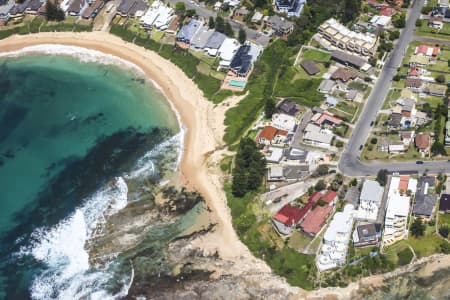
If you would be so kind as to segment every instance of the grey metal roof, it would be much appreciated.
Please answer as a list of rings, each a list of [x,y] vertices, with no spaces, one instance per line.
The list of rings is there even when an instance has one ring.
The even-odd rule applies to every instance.
[[[117,9],[119,13],[128,15],[129,16],[133,16],[135,15],[137,11],[143,11],[147,9],[148,7],[148,3],[147,5],[146,1],[140,0],[122,0],[122,1]]]
[[[352,204],[356,207],[358,203],[360,195],[360,191],[359,191],[358,187],[349,187],[345,195],[344,200],[348,203]]]
[[[289,160],[294,160],[305,161],[308,154],[308,150],[302,148],[296,147],[290,147],[290,148],[284,150],[284,156]]]
[[[205,48],[215,49],[219,49],[220,47],[223,43],[226,38],[226,36],[222,33],[215,31],[214,31],[212,35],[208,38],[208,40],[205,45]]]
[[[209,30],[206,28],[202,27],[201,29],[197,31],[197,32],[194,36],[191,41],[191,46],[195,47],[196,48],[203,49],[207,43],[210,37],[214,32],[215,31]]]
[[[356,67],[360,68],[366,64],[366,62],[363,58],[353,55],[347,53],[339,50],[334,50],[331,55],[333,59],[350,64]]]
[[[7,16],[9,11],[10,11],[13,6],[14,6],[15,2],[14,0],[9,0],[8,2],[2,5],[0,5],[0,16]]]
[[[177,35],[177,39],[183,41],[190,42],[199,29],[202,27],[202,23],[198,20],[192,19],[189,23],[183,26],[180,30]]]
[[[413,210],[413,214],[417,215],[430,216],[432,212],[437,199],[437,194],[428,194],[428,189],[435,187],[435,177],[429,176],[423,176],[418,179],[417,189],[415,197],[415,201]]]
[[[335,82],[329,79],[324,79],[320,84],[318,89],[320,90],[318,91],[328,92],[334,87],[335,83]]]
[[[377,181],[371,180],[365,180],[361,193],[360,198],[362,200],[374,201],[375,202],[380,203],[383,195],[384,189]]]
[[[293,180],[302,178],[306,176],[309,172],[309,166],[307,165],[300,165],[296,166],[285,166],[283,169],[283,173],[284,177],[288,180]]]

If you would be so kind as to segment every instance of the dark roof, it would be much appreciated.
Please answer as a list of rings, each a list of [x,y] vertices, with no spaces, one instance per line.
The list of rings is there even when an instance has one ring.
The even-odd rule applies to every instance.
[[[320,70],[319,68],[313,60],[303,60],[301,63],[302,68],[310,75],[314,75],[320,72]]]
[[[331,75],[331,79],[336,80],[341,80],[342,82],[346,82],[350,80],[350,79],[354,79],[358,77],[358,73],[350,69],[346,68],[339,68]]]
[[[104,2],[103,0],[96,0],[94,4],[90,5],[87,9],[84,10],[82,16],[83,18],[88,19],[93,15],[95,11],[97,13],[99,9],[103,6]]]
[[[284,150],[284,156],[289,160],[294,160],[305,161],[307,156],[308,152],[306,149],[295,147],[291,147],[289,148]]]
[[[38,10],[43,4],[44,3],[39,0],[31,0],[29,3],[29,4],[27,8],[32,11],[38,11]]]
[[[23,14],[28,6],[30,1],[31,0],[25,0],[24,2],[20,4],[16,4],[10,9],[9,14],[12,15]]]
[[[284,113],[289,115],[294,116],[298,113],[299,110],[296,104],[290,100],[284,99],[278,105],[278,110]]]
[[[252,65],[252,57],[253,56],[249,55],[250,47],[249,45],[242,45],[238,50],[234,56],[230,64],[230,68],[232,69],[239,74],[247,74],[247,73],[250,69]]]
[[[284,19],[285,18],[279,17],[281,16],[273,15],[275,16],[270,16],[268,22],[271,27],[276,31],[282,32],[290,30],[294,25],[294,23]]]
[[[435,204],[437,199],[437,195],[433,194],[428,194],[428,189],[435,187],[435,177],[429,176],[423,176],[418,179],[417,189],[415,197],[415,201],[413,210],[413,214],[418,215],[427,216],[431,215]]]
[[[364,238],[373,237],[375,238],[377,233],[376,234],[376,229],[375,224],[364,224],[366,225],[361,225],[357,227],[357,229],[358,235],[360,240]]]
[[[309,166],[307,165],[299,165],[295,166],[285,166],[283,169],[283,173],[284,177],[288,180],[293,180],[302,178],[306,176],[309,172]]]
[[[331,52],[332,59],[345,64],[348,64],[357,68],[360,68],[366,64],[366,62],[363,58],[353,55],[344,52],[339,50],[335,50]]]
[[[130,16],[134,16],[135,15],[137,11],[143,11],[147,9],[148,5],[146,1],[140,0],[122,0],[117,10],[119,13]]]
[[[450,211],[450,194],[442,194],[440,200],[439,211],[445,211],[443,212]]]
[[[400,126],[401,121],[403,116],[399,113],[393,113],[390,115],[389,126],[393,127],[397,127]]]
[[[226,38],[227,37],[223,34],[219,32],[215,31],[208,39],[207,44],[206,42],[205,48],[218,49],[220,48]]]
[[[358,187],[349,187],[345,195],[344,200],[348,203],[352,204],[356,207],[358,205],[360,194]]]
[[[85,3],[84,0],[73,0],[70,5],[68,9],[68,13],[72,13],[78,15],[80,15],[79,14]]]

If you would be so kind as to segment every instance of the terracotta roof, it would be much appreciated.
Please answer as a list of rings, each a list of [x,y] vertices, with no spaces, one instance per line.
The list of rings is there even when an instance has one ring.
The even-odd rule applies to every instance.
[[[428,149],[430,140],[430,136],[427,134],[417,134],[415,138],[415,144],[417,148],[424,150],[424,149]]]
[[[388,16],[388,17],[393,15],[397,12],[396,11],[395,9],[391,7],[385,6],[380,9],[380,14],[384,16]]]
[[[412,76],[416,77],[419,76],[419,71],[417,67],[415,66],[414,66],[410,68],[408,74],[408,76]]]
[[[318,206],[307,215],[303,221],[300,226],[304,232],[308,233],[309,234],[315,235],[319,232],[323,225],[325,221],[325,220],[331,211],[332,210],[332,206],[327,205],[325,206]]]
[[[344,82],[346,82],[350,80],[350,79],[354,79],[358,77],[358,73],[352,70],[345,68],[340,67],[331,75],[331,79],[336,80],[340,80]]]
[[[310,203],[311,202],[315,202],[314,203],[316,202],[323,196],[322,193],[318,192],[316,192],[312,194],[309,198]]]
[[[401,133],[401,137],[402,141],[404,139],[411,139],[413,137],[414,133],[413,131],[402,131]]]
[[[329,114],[330,113],[323,112],[320,116],[315,122],[316,124],[321,125],[325,122],[329,122],[334,124],[336,125],[340,125],[343,121],[340,119],[336,117]]]
[[[410,87],[419,88],[422,86],[422,81],[420,79],[416,78],[407,78],[405,83],[406,87]]]
[[[282,223],[287,226],[293,226],[297,224],[300,220],[302,217],[301,212],[298,208],[291,206],[287,204],[280,209],[274,217],[274,219]]]
[[[399,191],[403,191],[403,193],[407,192],[409,180],[409,176],[405,175],[402,176],[400,176],[399,184],[398,189]]]
[[[285,136],[289,133],[288,132],[284,130],[280,130],[272,126],[267,126],[259,133],[258,138],[258,139],[263,138],[270,141],[273,140],[273,139],[277,134]]]
[[[439,53],[440,49],[437,47],[425,45],[420,45],[416,48],[415,53],[416,54],[421,54],[429,56],[435,56]]]
[[[326,201],[324,202],[331,203],[337,196],[337,192],[331,190],[327,190],[327,192],[322,196],[321,200]]]

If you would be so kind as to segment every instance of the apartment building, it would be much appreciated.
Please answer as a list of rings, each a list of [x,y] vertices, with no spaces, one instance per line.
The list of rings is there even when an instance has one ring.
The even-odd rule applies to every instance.
[[[377,37],[370,33],[358,33],[350,30],[346,27],[337,21],[333,17],[319,26],[319,33],[322,37],[328,41],[334,46],[341,49],[356,53],[360,55],[367,56],[372,56],[376,53],[377,45]]]

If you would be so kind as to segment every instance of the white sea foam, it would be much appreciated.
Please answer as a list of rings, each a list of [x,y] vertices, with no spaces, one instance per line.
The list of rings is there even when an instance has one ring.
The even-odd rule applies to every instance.
[[[97,192],[84,202],[84,205],[79,208],[70,216],[51,229],[42,228],[33,232],[31,246],[24,254],[29,254],[46,266],[46,270],[34,279],[31,288],[31,295],[33,299],[76,299],[85,298],[90,299],[97,292],[104,296],[100,299],[115,299],[123,296],[123,292],[128,291],[129,283],[123,282],[124,287],[118,295],[108,295],[104,290],[104,286],[112,275],[103,270],[89,271],[89,256],[84,246],[105,211],[112,213],[116,212],[126,206],[128,189],[124,179],[120,177],[115,179],[115,184],[107,186]]]
[[[141,76],[145,76],[160,93],[167,99],[169,98],[162,88],[153,80],[147,76],[143,69],[135,64],[116,56],[98,51],[76,46],[72,46],[55,44],[42,44],[25,47],[19,50],[6,52],[0,52],[0,57],[16,57],[36,53],[40,53],[52,55],[65,55],[77,58],[82,62],[90,63],[91,62],[109,65],[115,65],[129,69],[138,72]],[[176,167],[178,167],[183,155],[184,145],[184,139],[187,129],[183,124],[179,113],[173,105],[172,101],[168,101],[169,104],[176,117],[180,129],[179,140],[179,152]]]

